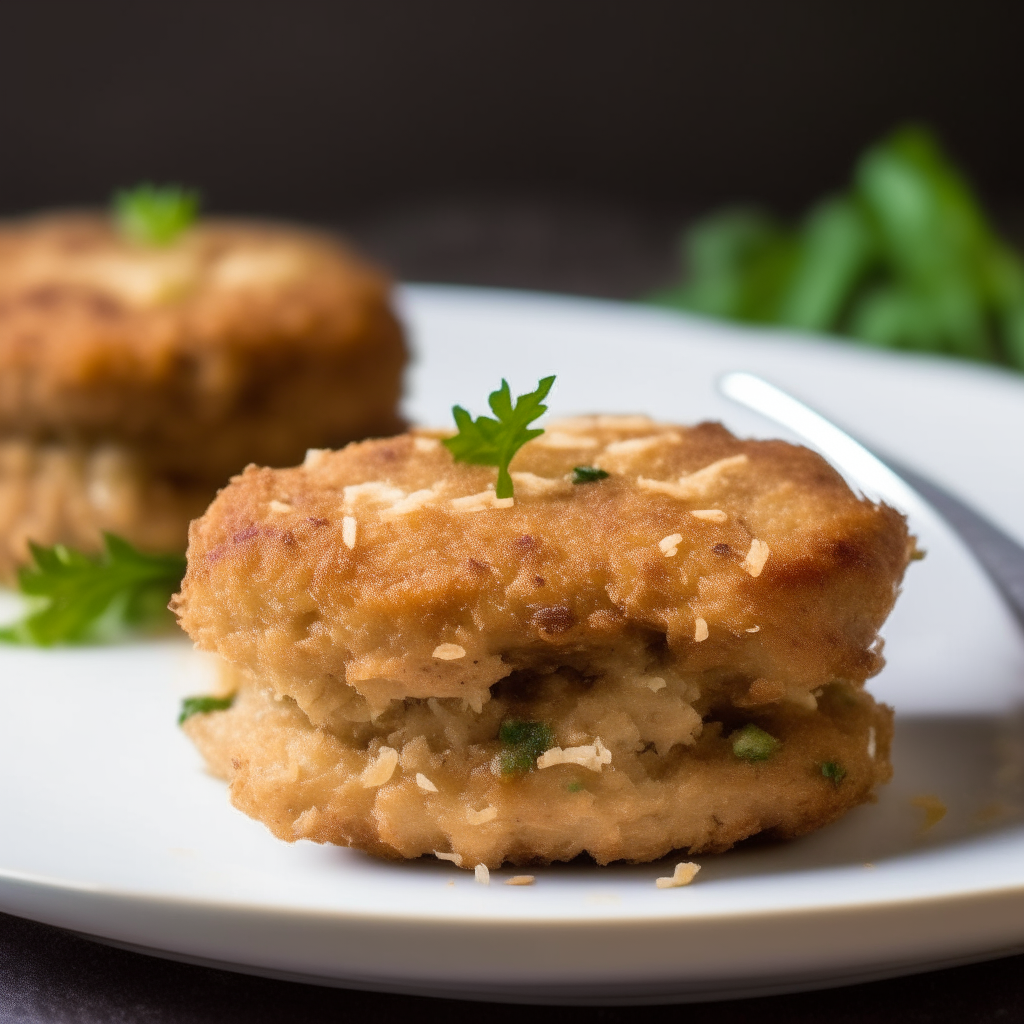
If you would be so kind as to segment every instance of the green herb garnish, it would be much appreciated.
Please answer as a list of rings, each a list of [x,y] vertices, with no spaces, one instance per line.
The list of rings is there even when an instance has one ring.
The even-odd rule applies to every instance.
[[[154,246],[166,246],[175,241],[195,220],[199,212],[200,197],[198,192],[174,185],[160,186],[145,183],[128,190],[118,191],[113,198],[114,214],[121,231],[132,240]]]
[[[577,793],[583,791],[584,787],[583,783],[578,781],[574,781],[569,783],[566,788],[568,792],[573,793]]]
[[[182,702],[181,709],[178,719],[179,726],[194,715],[226,710],[232,706],[235,698],[233,694],[222,698],[210,696],[195,696],[184,698]]]
[[[821,764],[820,768],[822,776],[829,780],[836,786],[840,784],[847,774],[847,770],[838,763],[833,761],[828,761]]]
[[[105,638],[123,631],[127,627],[138,627],[168,620],[167,602],[178,587],[186,569],[185,557],[177,555],[149,555],[141,553],[123,539],[109,533],[104,535],[105,550],[100,556],[90,556],[62,545],[47,547],[29,544],[34,563],[19,570],[18,581],[20,592],[33,600],[31,610],[19,621],[0,630],[0,641],[47,646],[59,643],[76,643]]]
[[[844,334],[876,346],[938,352],[1024,368],[1024,260],[997,236],[969,183],[926,129],[907,126],[868,149],[857,162],[848,191],[820,201],[795,228],[755,209],[728,209],[704,219],[687,232],[683,245],[688,274],[683,284],[653,297],[653,302],[748,322],[784,325],[808,331]]]
[[[750,723],[731,735],[732,748],[735,755],[745,760],[754,761],[767,760],[780,744],[778,740],[754,724]]]
[[[541,404],[553,385],[555,377],[551,375],[541,380],[536,391],[518,397],[513,407],[508,383],[503,378],[500,389],[489,394],[488,404],[497,418],[482,416],[474,420],[465,409],[457,405],[451,410],[460,433],[443,441],[456,461],[479,465],[497,466],[496,498],[513,498],[514,490],[508,467],[515,453],[530,440],[544,433],[543,429],[529,429],[529,424],[545,413],[548,407]]]
[[[547,750],[554,746],[554,735],[547,723],[532,721],[520,721],[508,719],[501,724],[498,737],[504,747],[500,755],[500,766],[503,774],[517,774],[532,770],[535,766],[537,758]]]
[[[572,484],[583,484],[598,481],[609,477],[609,473],[599,468],[587,466],[577,466],[573,468]]]

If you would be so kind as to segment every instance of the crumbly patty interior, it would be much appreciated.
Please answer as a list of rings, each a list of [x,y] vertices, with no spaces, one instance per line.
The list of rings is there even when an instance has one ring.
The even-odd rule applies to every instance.
[[[703,723],[677,692],[657,693],[607,677],[593,682],[566,671],[510,681],[478,714],[455,699],[398,701],[375,721],[316,728],[293,700],[245,681],[229,711],[192,716],[184,726],[214,772],[230,780],[231,802],[285,840],[303,839],[353,846],[392,860],[445,852],[461,866],[550,863],[588,853],[599,863],[654,860],[672,851],[719,852],[758,832],[789,839],[821,827],[868,799],[890,776],[891,711],[854,686],[837,682],[821,690],[815,711],[783,703],[756,709],[706,708]],[[509,748],[497,738],[502,721],[545,722],[558,746],[576,760],[522,770],[502,767]],[[765,760],[746,760],[732,750],[738,729],[753,722],[780,743]],[[570,751],[593,743],[595,735],[612,758],[595,770],[601,756]],[[839,766],[840,780],[825,774],[829,765]]]
[[[44,545],[63,543],[87,552],[100,551],[103,532],[113,532],[144,550],[156,553],[180,550],[191,519],[200,514],[211,496],[208,487],[190,487],[153,477],[132,452],[113,444],[91,447],[37,443],[21,440],[0,441],[0,582],[13,583],[17,568],[29,560],[29,540]]]
[[[436,437],[422,433],[309,454],[303,466],[285,470],[250,469],[232,481],[190,530],[189,567],[175,611],[199,648],[216,651],[249,680],[233,710],[197,718],[188,728],[214,767],[232,779],[232,800],[282,835],[355,845],[386,856],[415,856],[433,849],[489,865],[565,859],[585,850],[600,861],[651,859],[678,847],[717,851],[761,829],[792,836],[833,819],[888,777],[889,714],[860,689],[882,664],[877,633],[893,604],[914,543],[897,511],[859,499],[824,461],[808,450],[780,442],[740,441],[716,423],[676,428],[638,417],[586,417],[553,424],[513,460],[514,502],[496,500],[493,469],[455,464]],[[532,752],[511,775],[501,768],[502,723],[542,725],[549,750]],[[748,761],[732,749],[734,731],[752,723],[781,742],[764,761]],[[598,482],[572,483],[573,466],[597,466],[609,474]],[[823,774],[822,765],[835,763],[845,772],[839,782]]]
[[[205,220],[165,247],[142,246],[123,239],[106,216],[66,213],[0,224],[0,438],[89,447],[116,444],[132,451],[154,475],[216,485],[250,462],[288,466],[312,445],[340,445],[357,438],[386,435],[402,428],[396,410],[406,356],[402,331],[390,307],[390,281],[329,236],[284,226],[236,221]]]

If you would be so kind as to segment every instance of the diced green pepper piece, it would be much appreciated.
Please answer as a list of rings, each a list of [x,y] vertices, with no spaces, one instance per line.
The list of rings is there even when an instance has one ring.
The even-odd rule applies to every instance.
[[[779,746],[781,742],[753,723],[749,723],[731,735],[733,753],[744,760],[755,761],[767,760]]]

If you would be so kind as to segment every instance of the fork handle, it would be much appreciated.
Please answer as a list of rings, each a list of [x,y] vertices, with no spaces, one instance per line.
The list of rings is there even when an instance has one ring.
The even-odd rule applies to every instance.
[[[1024,547],[962,501],[934,483],[898,461],[876,452],[879,458],[929,502],[958,532],[998,587],[1020,623],[1024,628]]]

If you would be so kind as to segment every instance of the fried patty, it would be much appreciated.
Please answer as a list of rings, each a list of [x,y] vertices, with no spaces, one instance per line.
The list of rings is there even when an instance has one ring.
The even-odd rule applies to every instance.
[[[146,246],[124,239],[105,215],[65,214],[9,222],[0,227],[0,437],[85,447],[114,443],[131,450],[155,475],[216,485],[248,463],[291,465],[312,445],[341,445],[352,439],[390,434],[401,428],[396,409],[406,357],[402,331],[389,305],[389,281],[329,236],[272,224],[209,220],[196,225],[169,247]]]
[[[453,700],[396,702],[373,723],[351,723],[349,728],[316,728],[294,702],[245,680],[230,711],[192,716],[184,726],[214,772],[230,780],[231,802],[286,841],[301,839],[351,846],[391,860],[440,853],[453,854],[459,866],[551,863],[589,853],[598,863],[651,861],[676,850],[717,853],[758,832],[789,839],[817,829],[871,798],[874,787],[889,780],[892,713],[854,685],[835,683],[823,688],[814,712],[783,702],[746,713],[721,709],[695,731],[689,722],[678,742],[670,742],[671,725],[658,721],[657,696],[604,677],[590,685],[565,670],[538,678],[543,696],[525,704],[512,693],[500,693],[475,715]],[[517,772],[502,769],[501,722],[525,714],[545,723],[562,742],[599,736],[613,757],[600,771],[571,761]],[[732,749],[739,727],[754,721],[780,744],[768,759],[747,761]]]
[[[883,665],[877,633],[893,604],[914,544],[899,512],[858,498],[819,455],[781,441],[740,441],[717,423],[677,428],[638,417],[587,417],[553,424],[513,460],[514,501],[495,499],[495,470],[455,463],[437,437],[422,433],[308,453],[304,465],[287,470],[246,469],[190,528],[189,568],[174,609],[199,648],[217,652],[251,681],[233,710],[197,720],[189,729],[214,766],[232,778],[232,800],[283,836],[351,844],[387,856],[416,856],[431,848],[490,865],[565,859],[585,850],[601,861],[651,859],[676,848],[719,850],[761,829],[794,835],[834,819],[888,777],[889,714],[860,689]],[[508,772],[500,754],[517,722],[538,730],[551,744]],[[735,731],[753,723],[781,743],[763,763],[744,760],[732,747]],[[576,466],[601,467],[607,478],[574,484]],[[581,780],[594,802],[563,805]],[[822,764],[841,764],[840,782],[823,775]]]

